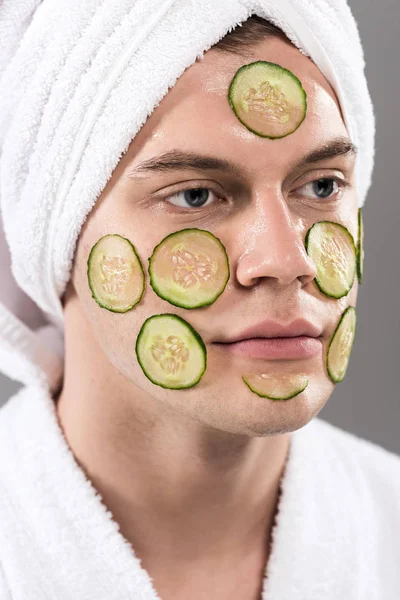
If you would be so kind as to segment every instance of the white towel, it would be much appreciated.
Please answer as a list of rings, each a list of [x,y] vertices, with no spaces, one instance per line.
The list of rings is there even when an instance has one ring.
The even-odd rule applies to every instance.
[[[0,410],[0,600],[160,600],[156,582],[142,566],[140,558],[119,530],[119,526],[84,472],[77,464],[58,424],[54,403],[45,386],[31,385],[23,389]],[[400,457],[379,446],[350,434],[317,417],[303,427],[290,434],[290,450],[281,486],[282,492],[272,535],[271,553],[264,572],[262,600],[399,600],[400,589]]]
[[[63,366],[63,314],[60,300],[69,279],[76,242],[83,223],[129,144],[151,113],[185,69],[228,32],[254,14],[267,18],[282,28],[297,47],[314,61],[336,91],[351,140],[360,148],[355,170],[359,206],[363,206],[371,180],[374,151],[374,114],[364,73],[364,59],[356,23],[345,0],[183,0],[120,0],[113,4],[101,0],[3,0],[0,9],[0,38],[2,45],[0,64],[0,200],[5,232],[12,260],[13,281],[8,286],[8,297],[2,280],[0,292],[0,369],[10,376],[27,383],[41,377],[47,379],[52,389],[57,387]],[[41,309],[35,327],[28,322],[36,310],[35,305]],[[14,304],[27,307],[18,314]]]

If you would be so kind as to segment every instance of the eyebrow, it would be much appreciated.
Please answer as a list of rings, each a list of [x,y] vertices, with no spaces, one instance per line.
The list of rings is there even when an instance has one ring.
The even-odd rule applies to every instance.
[[[153,157],[129,168],[128,173],[128,177],[133,178],[147,173],[162,172],[172,172],[180,170],[192,170],[205,171],[216,170],[230,174],[237,174],[245,171],[241,166],[227,160],[208,155],[204,155],[190,152],[185,152],[178,150],[172,150],[157,156]],[[295,165],[295,169],[299,169],[311,164],[340,156],[355,156],[357,152],[356,146],[347,138],[343,137],[339,137],[331,140],[319,148],[315,149],[305,156]]]

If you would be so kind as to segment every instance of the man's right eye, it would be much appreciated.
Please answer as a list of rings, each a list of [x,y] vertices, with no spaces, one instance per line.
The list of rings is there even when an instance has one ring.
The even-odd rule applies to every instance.
[[[183,189],[163,198],[163,201],[167,201],[176,206],[184,208],[200,208],[210,204],[209,200],[212,194],[216,195],[210,188],[202,187],[198,187],[196,188],[187,188]],[[174,203],[173,199],[177,200]]]

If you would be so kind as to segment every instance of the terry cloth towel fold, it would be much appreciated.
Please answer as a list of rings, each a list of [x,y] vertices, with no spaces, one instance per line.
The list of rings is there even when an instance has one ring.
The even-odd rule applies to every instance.
[[[75,459],[59,426],[53,400],[44,386],[34,385],[23,388],[0,411],[0,600],[158,600],[157,583],[143,567],[133,548],[120,532],[118,524]],[[340,429],[319,418],[315,418],[304,427],[291,433],[290,448],[282,481],[278,510],[272,533],[272,547],[263,582],[262,600],[398,600],[400,588],[400,457],[370,442]]]
[[[69,280],[76,242],[83,223],[104,188],[119,160],[145,121],[183,72],[226,34],[253,14],[269,19],[283,29],[296,46],[318,66],[337,94],[350,138],[360,148],[355,170],[359,207],[363,206],[371,180],[374,152],[374,114],[364,74],[364,59],[356,23],[345,0],[182,0],[120,0],[116,3],[90,0],[3,0],[0,7],[0,149],[0,193],[1,211],[7,244],[0,245],[1,284],[0,291],[0,369],[8,375],[25,383],[46,379],[54,390],[58,385],[63,367],[63,314],[60,300]]]

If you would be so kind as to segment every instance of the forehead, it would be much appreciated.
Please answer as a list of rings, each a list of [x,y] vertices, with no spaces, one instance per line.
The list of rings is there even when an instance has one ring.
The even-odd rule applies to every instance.
[[[150,116],[135,139],[134,144],[142,160],[161,150],[180,149],[195,151],[213,150],[213,154],[236,160],[243,158],[257,162],[267,155],[270,164],[278,165],[284,158],[289,162],[317,147],[334,137],[348,135],[342,118],[340,107],[332,87],[312,61],[289,43],[277,38],[269,38],[238,55],[211,49],[199,60],[188,68],[177,81]],[[237,70],[243,65],[258,60],[265,60],[276,63],[292,71],[300,80],[307,94],[307,117],[296,131],[281,139],[272,140],[258,136],[245,128],[232,111],[227,97],[229,85]]]

